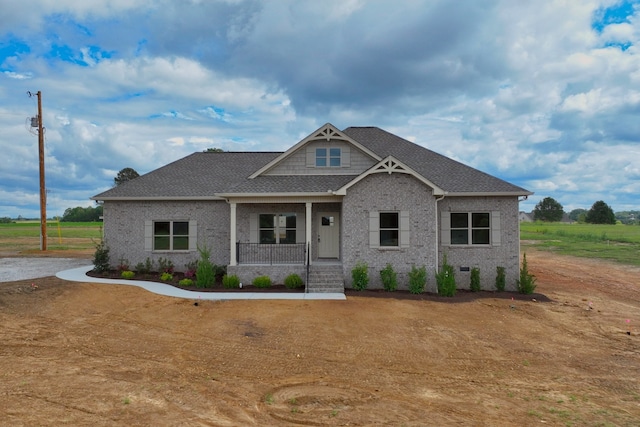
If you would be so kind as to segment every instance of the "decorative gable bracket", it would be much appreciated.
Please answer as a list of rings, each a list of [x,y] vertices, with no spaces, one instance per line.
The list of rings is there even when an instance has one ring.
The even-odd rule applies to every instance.
[[[444,190],[440,188],[423,176],[393,157],[389,156],[382,160],[371,168],[341,188],[334,192],[335,195],[346,195],[347,190],[354,185],[368,176],[377,173],[386,173],[390,174],[395,173],[402,173],[410,175],[417,179],[426,185],[432,188],[433,194],[437,196],[447,194]]]

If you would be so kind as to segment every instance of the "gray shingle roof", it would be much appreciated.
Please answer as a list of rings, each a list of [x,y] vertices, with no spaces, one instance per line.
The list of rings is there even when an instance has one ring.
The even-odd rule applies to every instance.
[[[451,193],[514,193],[522,195],[531,193],[522,188],[468,166],[413,143],[395,135],[376,127],[349,127],[342,132],[383,158],[392,156],[402,162],[445,191]]]
[[[229,192],[236,186],[244,182],[250,174],[282,153],[275,152],[197,152],[104,192],[93,197],[96,201],[112,198],[198,198],[213,197],[217,194]]]
[[[277,152],[198,152],[190,155],[95,196],[94,200],[127,199],[211,198],[219,194],[258,193],[326,193],[330,190],[337,190],[358,177],[353,175],[260,176],[254,179],[247,179],[250,175],[283,153]],[[376,127],[351,127],[344,130],[345,134],[382,158],[392,156],[414,170],[445,191],[451,193],[506,193],[522,195],[532,194],[526,190],[427,149]]]

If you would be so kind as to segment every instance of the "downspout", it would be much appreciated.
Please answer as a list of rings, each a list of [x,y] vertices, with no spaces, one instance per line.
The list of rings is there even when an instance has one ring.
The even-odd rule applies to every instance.
[[[439,228],[440,228],[438,211],[438,202],[444,199],[446,196],[444,193],[440,198],[436,198],[435,203],[435,220],[436,224],[435,231],[435,267],[437,273],[439,261]],[[437,285],[436,287],[436,294],[437,292]]]

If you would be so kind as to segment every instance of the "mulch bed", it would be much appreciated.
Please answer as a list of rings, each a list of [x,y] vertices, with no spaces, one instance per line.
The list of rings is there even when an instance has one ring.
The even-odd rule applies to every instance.
[[[420,300],[441,302],[460,303],[489,298],[520,301],[552,302],[546,295],[536,293],[525,295],[514,292],[504,292],[486,291],[472,292],[468,290],[459,289],[454,297],[446,297],[431,293],[412,294],[406,290],[399,290],[391,292],[378,289],[359,291],[351,289],[345,289],[345,296],[350,297],[389,298],[407,300]],[[277,284],[267,288],[260,288],[250,285],[245,285],[240,289],[227,289],[222,286],[221,278],[218,278],[213,288],[199,288],[195,286],[181,286],[177,283],[184,278],[183,273],[173,273],[173,281],[162,281],[159,273],[152,273],[134,276],[131,280],[139,280],[163,283],[174,286],[181,289],[198,292],[245,292],[268,293],[304,293],[304,288],[290,289],[282,285]],[[90,271],[86,274],[91,277],[122,279],[119,270],[113,270],[103,273],[98,273]]]

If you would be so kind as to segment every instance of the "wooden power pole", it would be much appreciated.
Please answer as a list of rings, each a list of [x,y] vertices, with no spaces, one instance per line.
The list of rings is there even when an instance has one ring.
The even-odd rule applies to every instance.
[[[40,234],[40,247],[41,251],[47,251],[47,228],[46,205],[45,167],[44,133],[44,130],[42,118],[42,95],[40,90],[36,93],[38,105],[38,113],[37,118],[39,157],[39,174],[40,196],[40,223],[41,227]],[[28,95],[31,97],[32,93],[28,91]],[[34,120],[32,119],[31,124],[34,125]]]

